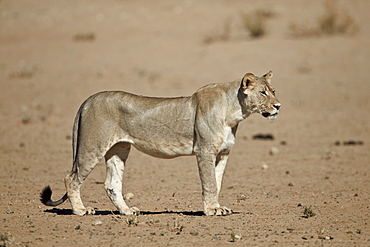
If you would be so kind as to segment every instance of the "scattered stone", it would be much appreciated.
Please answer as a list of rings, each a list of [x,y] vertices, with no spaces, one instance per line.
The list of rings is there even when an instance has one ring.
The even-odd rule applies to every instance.
[[[280,145],[287,145],[287,142],[286,141],[282,141],[281,140]]]
[[[347,141],[343,141],[342,143],[344,146],[348,146],[363,145],[364,143],[364,142],[360,140],[360,141],[349,140]],[[334,144],[334,145],[339,146],[341,145],[341,143],[340,141],[336,141]]]
[[[22,124],[26,124],[30,123],[31,119],[29,116],[25,115],[22,117],[21,123],[22,121]]]
[[[344,141],[343,144],[344,146],[355,145],[363,145],[363,141],[356,141],[351,140],[347,141]]]
[[[98,221],[94,221],[91,225],[93,226],[102,225],[102,221],[96,220]]]
[[[254,141],[255,140],[274,140],[274,136],[271,134],[262,134],[260,133],[253,136]]]
[[[315,238],[313,237],[315,236],[302,236],[302,239],[306,240],[311,239]]]
[[[291,183],[288,183],[289,188],[290,187],[293,187],[294,186],[293,183],[289,182]]]
[[[234,242],[238,241],[242,238],[241,234],[239,234],[231,233],[231,237],[230,242]]]
[[[330,240],[334,238],[330,236],[329,236],[319,235],[318,238],[324,240]]]
[[[134,198],[134,194],[130,192],[128,194],[127,192],[124,196],[125,201],[126,200],[130,200]]]
[[[277,155],[279,153],[279,149],[275,147],[271,147],[269,151],[269,154],[272,155]]]
[[[262,170],[267,170],[269,168],[267,164],[265,163],[263,163],[262,166]]]

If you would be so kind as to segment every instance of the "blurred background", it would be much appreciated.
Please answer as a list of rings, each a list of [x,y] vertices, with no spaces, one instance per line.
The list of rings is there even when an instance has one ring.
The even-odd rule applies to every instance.
[[[268,178],[269,189],[285,195],[288,182],[295,185],[298,195],[306,194],[308,188],[314,194],[331,187],[331,196],[340,191],[347,191],[351,197],[359,191],[366,195],[355,207],[368,212],[369,198],[370,130],[368,109],[370,101],[369,67],[370,63],[370,2],[366,0],[340,1],[251,0],[211,1],[180,0],[176,1],[132,1],[126,0],[92,1],[0,0],[0,159],[2,194],[3,214],[9,210],[9,202],[21,202],[26,187],[31,206],[37,209],[39,189],[48,183],[56,185],[58,196],[65,192],[61,181],[71,166],[71,134],[74,117],[80,104],[89,96],[99,91],[120,90],[148,96],[181,96],[190,95],[203,85],[214,82],[223,82],[237,80],[249,71],[260,77],[271,69],[274,73],[272,83],[282,104],[278,119],[272,123],[257,115],[253,115],[239,126],[236,146],[232,153],[225,177],[226,187],[234,187],[234,193],[247,193],[258,189]],[[199,190],[196,165],[194,158],[183,158],[169,161],[157,160],[134,151],[128,160],[133,164],[126,188],[142,194],[142,198],[134,203],[143,205],[146,197],[144,189],[150,190],[155,174],[151,175],[153,167],[165,166],[171,176],[167,179],[186,188],[192,184]],[[86,187],[92,189],[104,179],[105,169],[101,165]],[[273,142],[253,140],[253,136],[259,133],[271,134],[274,138]],[[184,172],[191,174],[192,180],[183,181],[180,174]],[[200,196],[195,194],[196,208],[201,211]],[[318,197],[311,194],[304,200],[311,201]],[[165,192],[172,183],[159,186]],[[292,172],[297,176],[280,178]],[[103,208],[112,207],[106,200]],[[105,194],[99,184],[99,193]],[[149,179],[145,188],[144,177]],[[251,183],[252,178],[261,182]],[[41,215],[46,214],[39,209]]]

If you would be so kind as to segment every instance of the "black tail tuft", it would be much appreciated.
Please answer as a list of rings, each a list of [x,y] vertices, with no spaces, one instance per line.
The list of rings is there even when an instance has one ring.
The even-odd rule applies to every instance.
[[[48,202],[51,201],[52,190],[51,190],[50,186],[46,186],[42,191],[40,194],[40,200],[44,205],[48,205]]]
[[[51,198],[52,194],[52,190],[51,190],[50,186],[46,186],[42,191],[40,194],[40,200],[44,205],[49,206],[56,206],[62,203],[68,198],[67,193],[59,200],[57,201],[52,201]]]

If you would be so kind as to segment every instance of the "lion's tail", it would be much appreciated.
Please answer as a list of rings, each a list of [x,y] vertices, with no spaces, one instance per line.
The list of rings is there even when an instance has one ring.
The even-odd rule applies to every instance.
[[[75,165],[76,157],[78,152],[79,140],[79,132],[81,120],[80,118],[81,118],[82,111],[87,100],[85,102],[84,101],[78,110],[78,111],[75,118],[73,127],[72,138],[73,159],[73,165]]]
[[[52,201],[51,199],[52,191],[50,187],[51,186],[46,186],[42,191],[40,194],[40,200],[44,205],[51,206],[57,206],[61,204],[66,200],[68,199],[68,196],[66,192],[63,197],[60,199],[56,201]]]
[[[82,111],[88,99],[80,106],[80,107],[76,115],[74,122],[72,136],[73,161],[72,171],[70,172],[77,172],[77,166],[76,157],[78,152],[79,142],[79,131]],[[68,199],[68,195],[66,192],[62,198],[56,201],[52,201],[51,199],[52,191],[50,187],[51,186],[46,186],[42,191],[40,194],[40,200],[44,205],[51,206],[57,206],[61,204],[66,200]]]

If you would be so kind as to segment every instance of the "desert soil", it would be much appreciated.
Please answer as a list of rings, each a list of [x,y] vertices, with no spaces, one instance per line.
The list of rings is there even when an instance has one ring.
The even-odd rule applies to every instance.
[[[319,31],[318,23],[328,12],[323,1],[266,0],[260,1],[192,1],[46,1],[0,0],[0,221],[0,245],[13,246],[245,246],[255,245],[300,246],[330,245],[337,246],[370,246],[370,101],[370,1],[362,0],[327,2],[331,10],[337,7],[339,24],[349,28],[334,36]],[[132,192],[135,196],[128,203],[143,210],[138,217],[120,216],[104,192],[105,166],[99,163],[82,187],[82,198],[86,206],[96,207],[97,215],[77,216],[72,214],[69,201],[55,208],[42,205],[38,195],[44,186],[50,185],[54,191],[53,199],[59,199],[65,192],[63,179],[72,166],[71,133],[74,117],[80,104],[93,93],[106,90],[122,90],[149,96],[173,96],[190,95],[206,83],[231,81],[240,78],[248,71],[260,76],[270,70],[274,72],[273,83],[282,106],[278,120],[270,123],[260,115],[253,115],[240,124],[237,135],[237,142],[231,153],[220,198],[222,204],[233,209],[235,213],[225,217],[207,217],[202,215],[200,184],[195,157],[187,157],[165,160],[153,158],[134,150],[130,154],[124,177],[124,193]],[[254,39],[243,25],[244,16],[258,11],[265,22],[265,34]],[[272,134],[273,140],[253,139],[256,134]],[[312,209],[313,216],[305,218],[304,209]]]

